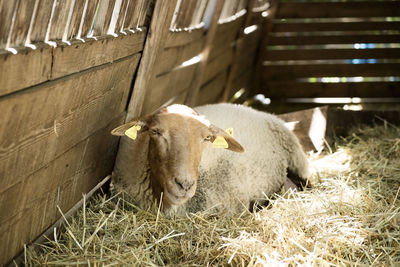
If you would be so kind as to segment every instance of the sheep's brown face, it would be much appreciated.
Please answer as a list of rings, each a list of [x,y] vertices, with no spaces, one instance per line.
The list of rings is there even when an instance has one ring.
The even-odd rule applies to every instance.
[[[211,124],[206,120],[200,116],[193,110],[185,106],[179,105],[174,105],[163,109],[152,115],[132,121],[113,130],[111,134],[118,135],[124,135],[126,130],[130,128],[134,125],[139,125],[138,134],[147,134],[150,136],[149,149],[149,163],[151,170],[151,180],[154,196],[159,199],[162,192],[164,207],[169,207],[175,205],[181,205],[194,196],[196,189],[199,173],[199,166],[202,153],[206,146],[218,136],[223,136],[229,145],[228,149],[238,152],[243,152],[244,150],[238,142],[221,129]]]

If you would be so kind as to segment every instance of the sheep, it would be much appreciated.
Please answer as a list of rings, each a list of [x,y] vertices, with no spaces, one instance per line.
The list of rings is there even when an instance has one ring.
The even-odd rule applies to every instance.
[[[161,201],[163,212],[182,214],[199,211],[210,210],[232,214],[243,211],[245,207],[251,209],[254,204],[278,191],[285,185],[292,187],[303,186],[308,183],[309,172],[307,159],[296,136],[286,128],[283,121],[271,114],[261,112],[245,106],[222,103],[202,106],[192,109],[183,105],[174,105],[163,108],[153,114],[138,118],[114,129],[111,133],[120,136],[129,135],[132,139],[122,138],[113,176],[113,182],[116,190],[125,190],[142,208],[147,208],[156,201]],[[227,128],[233,128],[233,136],[224,130]],[[221,146],[227,149],[214,148]]]

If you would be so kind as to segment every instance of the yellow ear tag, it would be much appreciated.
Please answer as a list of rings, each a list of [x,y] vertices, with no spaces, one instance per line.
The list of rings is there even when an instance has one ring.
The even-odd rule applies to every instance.
[[[225,139],[221,136],[217,136],[213,142],[213,144],[212,142],[213,147],[218,148],[228,148],[229,146]]]
[[[228,133],[232,138],[233,136],[233,128],[229,128],[225,130],[227,134]]]
[[[141,126],[137,125],[136,125],[132,126],[132,127],[125,131],[125,135],[134,140],[137,138],[137,133],[141,128]]]

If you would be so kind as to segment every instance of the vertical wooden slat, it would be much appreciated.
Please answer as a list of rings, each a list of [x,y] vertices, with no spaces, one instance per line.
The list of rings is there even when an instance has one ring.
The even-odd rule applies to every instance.
[[[12,24],[12,18],[16,7],[18,3],[18,1],[1,0],[0,5],[0,49],[5,48],[7,43],[8,38]]]
[[[162,53],[164,48],[164,41],[168,33],[172,16],[176,6],[177,0],[172,0],[168,1],[157,1],[154,10],[148,36],[139,68],[130,102],[128,109],[127,121],[141,114],[146,92],[146,91],[150,89],[150,84],[155,75],[154,74],[156,68],[157,60]]]
[[[55,4],[56,4],[52,18],[50,22],[49,39],[50,40],[61,40],[65,31],[67,24],[68,17],[69,11],[71,7],[72,0],[56,0]]]
[[[99,0],[88,0],[86,11],[83,18],[82,23],[80,37],[87,37],[91,31],[97,8]]]
[[[151,2],[151,0],[144,0],[140,11],[138,22],[138,26],[139,28],[143,26],[144,26],[146,19],[147,13],[148,13]]]
[[[66,40],[70,40],[74,38],[78,35],[79,29],[81,22],[85,5],[85,1],[81,0],[75,0],[75,3],[73,8],[72,15],[68,29],[66,36]]]
[[[195,12],[193,16],[192,21],[190,26],[194,27],[202,22],[202,18],[203,18],[206,7],[208,3],[208,0],[199,0],[201,1],[197,1],[197,5],[195,8]]]
[[[234,75],[237,74],[237,69],[240,67],[238,63],[242,53],[245,48],[243,44],[243,39],[245,38],[244,29],[247,25],[248,26],[251,20],[252,12],[251,10],[253,9],[256,0],[249,0],[248,2],[246,18],[243,23],[241,27],[239,35],[237,39],[236,45],[234,49],[234,55],[232,64],[230,69],[229,72],[226,84],[223,94],[222,99],[225,103],[229,99],[233,84],[234,79],[238,77]]]
[[[193,79],[190,87],[191,89],[188,94],[185,103],[193,107],[196,103],[197,97],[205,75],[205,71],[207,66],[208,57],[211,49],[218,25],[218,21],[220,17],[225,0],[217,0],[214,8],[213,15],[211,21],[210,27],[206,35],[205,44],[204,48],[201,54],[201,60],[198,65],[196,73]]]
[[[9,46],[12,47],[22,46],[25,44],[33,12],[35,3],[35,0],[29,1],[20,1],[16,11],[15,19],[11,34],[10,33]]]
[[[97,12],[95,23],[94,22],[93,36],[100,36],[106,34],[110,23],[114,8],[114,7],[116,0],[101,0],[99,8]]]
[[[55,0],[39,0],[39,2],[36,13],[34,18],[30,35],[30,43],[34,43],[40,41],[44,41],[46,36],[46,35],[52,10],[52,7]]]
[[[121,8],[120,9],[119,16],[116,23],[115,28],[115,32],[118,33],[122,31],[123,31],[123,27],[125,18],[126,17],[127,9],[129,5],[130,0],[122,0]]]
[[[127,10],[124,22],[123,29],[125,31],[131,29],[131,28],[133,24],[133,19],[135,12],[136,9],[138,5],[139,0],[130,0]]]

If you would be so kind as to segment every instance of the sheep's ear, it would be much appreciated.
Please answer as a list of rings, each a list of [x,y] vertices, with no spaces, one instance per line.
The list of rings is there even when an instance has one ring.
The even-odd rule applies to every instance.
[[[142,118],[135,119],[125,124],[121,125],[117,127],[111,131],[111,134],[117,136],[127,136],[132,139],[136,139],[137,135],[144,132],[148,130],[149,117],[145,117],[147,118]]]
[[[220,147],[228,149],[235,152],[244,152],[245,150],[240,143],[229,134],[225,131],[218,127],[214,125],[210,125],[210,129],[213,133],[213,137],[211,141],[215,147]],[[219,146],[218,142],[219,143],[221,144]]]

